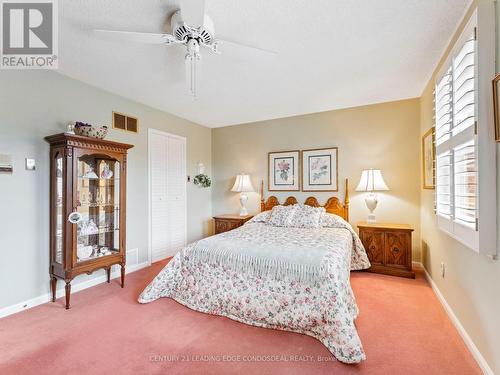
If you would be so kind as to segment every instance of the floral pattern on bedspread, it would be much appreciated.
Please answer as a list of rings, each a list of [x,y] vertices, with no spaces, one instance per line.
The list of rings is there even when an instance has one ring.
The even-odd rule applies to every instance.
[[[191,244],[178,253],[145,289],[139,297],[139,303],[149,303],[161,297],[169,297],[188,307],[201,312],[223,316],[251,325],[302,333],[316,338],[323,343],[338,360],[347,363],[357,363],[366,358],[354,324],[358,311],[349,281],[350,269],[359,269],[369,267],[369,262],[363,248],[355,250],[356,246],[355,236],[346,228],[329,228],[315,229],[293,228],[278,228],[262,223],[251,223],[232,231],[221,234],[218,236],[230,236],[236,240],[252,235],[252,241],[277,243],[295,241],[303,244],[305,240],[311,246],[328,246],[328,250],[322,261],[328,263],[327,272],[322,274],[320,278],[301,280],[286,275],[277,277],[272,274],[235,271],[231,266],[222,262],[205,262],[196,257],[196,243]]]

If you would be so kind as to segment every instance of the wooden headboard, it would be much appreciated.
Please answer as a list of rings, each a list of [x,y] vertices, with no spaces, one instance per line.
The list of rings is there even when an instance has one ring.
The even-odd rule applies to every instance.
[[[326,210],[326,212],[330,213],[335,214],[343,218],[347,221],[349,220],[349,205],[348,180],[346,177],[345,184],[345,198],[342,204],[337,197],[330,197],[327,201],[323,206]],[[264,183],[262,180],[261,185],[261,211],[265,211],[270,210],[275,206],[280,204],[277,197],[273,196],[268,197],[266,201],[264,198]],[[319,207],[321,206],[315,197],[310,196],[305,200],[304,204],[315,207]],[[296,198],[290,195],[285,201],[283,205],[291,205],[299,203]]]

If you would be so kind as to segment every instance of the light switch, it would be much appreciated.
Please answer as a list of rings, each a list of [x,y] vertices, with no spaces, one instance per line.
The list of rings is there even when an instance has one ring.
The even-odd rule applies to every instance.
[[[28,170],[35,170],[36,168],[36,166],[35,159],[31,158],[26,158],[25,161],[25,169]]]

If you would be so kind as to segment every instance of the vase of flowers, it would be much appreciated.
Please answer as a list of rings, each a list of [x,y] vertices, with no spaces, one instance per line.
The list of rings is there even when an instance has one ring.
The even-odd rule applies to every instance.
[[[211,186],[211,179],[205,174],[199,174],[195,176],[193,181],[195,185],[196,185],[200,187],[206,188]]]

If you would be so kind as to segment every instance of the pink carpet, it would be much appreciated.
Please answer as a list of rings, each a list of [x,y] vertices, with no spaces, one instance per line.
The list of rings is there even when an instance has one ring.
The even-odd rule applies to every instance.
[[[120,289],[117,280],[72,295],[72,308],[68,312],[64,308],[62,299],[4,318],[0,320],[0,374],[186,374],[371,374],[481,374],[480,370],[421,273],[414,280],[364,273],[352,273],[352,283],[361,312],[356,324],[367,355],[367,360],[358,365],[346,365],[333,360],[326,348],[318,341],[305,335],[248,326],[225,318],[195,312],[169,299],[162,299],[147,305],[139,305],[135,300],[142,290],[159,271],[164,264],[156,264],[149,268],[126,276],[126,289]]]

